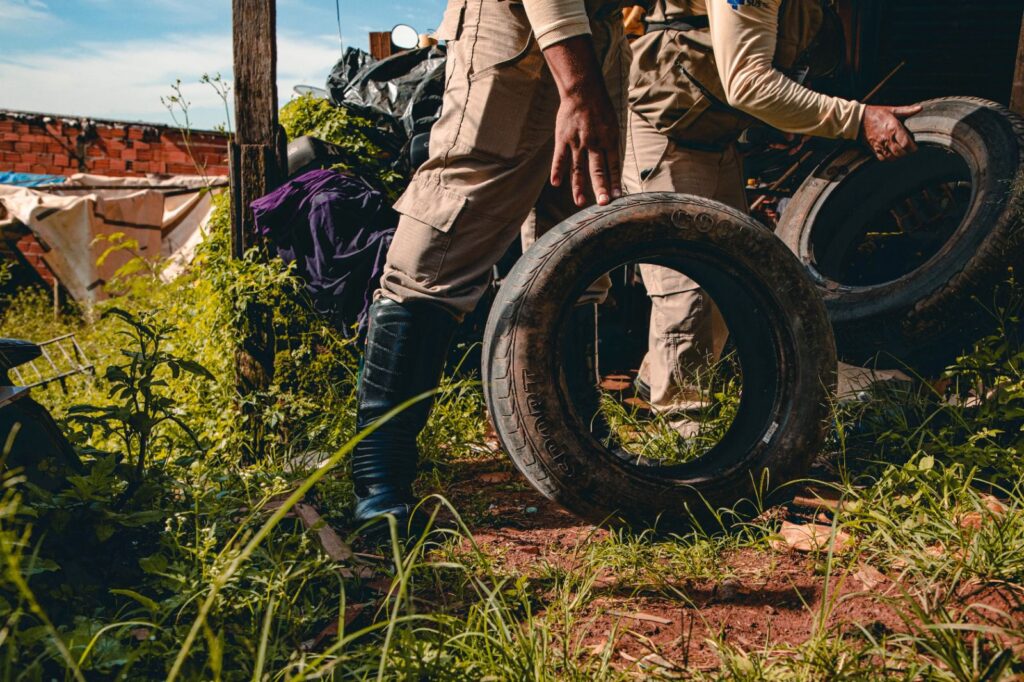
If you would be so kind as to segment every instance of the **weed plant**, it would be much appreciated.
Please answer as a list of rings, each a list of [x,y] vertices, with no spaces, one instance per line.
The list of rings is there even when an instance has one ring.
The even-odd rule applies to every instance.
[[[46,293],[26,289],[0,302],[0,335],[42,340],[73,330],[99,369],[97,378],[79,377],[35,391],[73,437],[86,468],[56,492],[41,491],[16,470],[5,470],[0,489],[0,677],[13,680],[73,679],[288,680],[320,679],[559,680],[676,679],[802,680],[869,679],[994,680],[1023,675],[1024,489],[1020,457],[1024,387],[1018,297],[996,311],[1002,327],[954,364],[940,382],[872,392],[863,403],[837,408],[824,483],[841,501],[825,523],[832,537],[848,536],[846,552],[828,544],[808,555],[806,570],[821,584],[821,594],[794,607],[806,616],[807,633],[791,642],[744,640],[706,614],[692,586],[716,593],[737,581],[755,591],[769,580],[786,555],[775,547],[786,510],[763,509],[755,519],[720,510],[721,525],[670,536],[644,529],[586,533],[571,546],[552,547],[528,565],[507,563],[499,550],[476,544],[469,530],[484,525],[489,491],[482,485],[465,518],[437,496],[423,502],[446,520],[405,544],[393,542],[359,560],[369,573],[338,564],[291,512],[300,500],[316,506],[327,524],[353,535],[347,456],[356,441],[353,394],[359,361],[351,340],[307,311],[298,282],[281,261],[229,260],[226,208],[222,203],[191,269],[172,283],[160,282],[157,269],[136,267],[116,305],[54,313]],[[418,491],[443,494],[461,466],[496,458],[489,448],[481,393],[472,376],[446,379],[421,444],[425,460]],[[278,362],[272,383],[255,401],[268,430],[265,457],[252,459],[234,379],[234,352],[250,304],[271,309]],[[697,624],[679,640],[704,639],[713,657],[697,666],[607,614],[608,601],[661,600]],[[632,662],[619,653],[624,640],[641,641],[655,658]],[[872,588],[857,577],[867,566],[885,578]],[[736,392],[722,389],[720,403]]]

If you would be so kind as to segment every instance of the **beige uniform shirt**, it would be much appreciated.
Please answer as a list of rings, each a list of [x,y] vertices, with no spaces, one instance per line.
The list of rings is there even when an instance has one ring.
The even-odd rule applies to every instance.
[[[834,138],[855,139],[859,134],[864,104],[816,93],[791,79],[773,66],[778,30],[778,19],[781,0],[748,0],[742,4],[732,5],[738,0],[697,0],[693,4],[704,4],[709,18],[711,38],[720,78],[730,105],[786,132]]]
[[[522,0],[529,21],[541,50],[554,44],[572,37],[592,34],[588,12],[592,15],[597,8],[609,4],[610,0]]]
[[[631,100],[637,112],[649,119],[660,116],[663,121],[655,126],[671,135],[671,119],[697,116],[700,112],[689,107],[694,101],[691,95],[672,96],[671,90],[685,90],[691,85],[685,79],[666,73],[682,64],[701,81],[708,77],[700,62],[711,62],[701,53],[713,49],[715,82],[702,82],[707,88],[737,110],[787,132],[833,138],[855,139],[859,134],[864,106],[857,102],[816,93],[793,80],[775,66],[781,0],[658,0],[649,15],[651,22],[669,22],[695,16],[708,16],[709,29],[673,33],[672,39],[652,33],[634,43],[634,76],[631,83]]]

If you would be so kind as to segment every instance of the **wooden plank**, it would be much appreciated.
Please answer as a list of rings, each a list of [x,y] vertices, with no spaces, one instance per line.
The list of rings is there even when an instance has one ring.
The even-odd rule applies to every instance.
[[[378,60],[384,59],[392,55],[391,31],[385,32],[369,32],[369,42],[371,55]]]
[[[1020,37],[1016,61],[1015,75],[1011,93],[1010,104],[1010,109],[1019,114],[1024,115],[1024,17],[1022,17]]]

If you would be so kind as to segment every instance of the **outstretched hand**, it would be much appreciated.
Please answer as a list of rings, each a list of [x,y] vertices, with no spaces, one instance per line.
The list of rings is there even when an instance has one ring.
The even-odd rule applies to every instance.
[[[916,151],[917,147],[912,135],[902,121],[921,112],[923,108],[919,105],[897,107],[875,106],[870,105],[866,107],[862,122],[862,134],[865,141],[879,160],[886,161],[904,157]]]
[[[557,187],[561,185],[566,175],[570,176],[573,199],[577,206],[584,207],[588,202],[588,188],[592,188],[598,204],[604,205],[621,196],[621,166],[618,116],[613,107],[603,81],[595,53],[589,36],[577,36],[550,46],[543,52],[558,86],[561,101],[556,119],[554,153],[551,170],[551,184]]]

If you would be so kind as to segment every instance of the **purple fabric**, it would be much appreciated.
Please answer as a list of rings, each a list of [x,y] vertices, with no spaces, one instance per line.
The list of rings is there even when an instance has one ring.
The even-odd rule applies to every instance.
[[[295,265],[297,274],[303,279],[316,311],[328,316],[346,333],[357,324],[360,337],[365,333],[367,315],[373,293],[377,287],[397,221],[397,216],[386,197],[359,177],[331,170],[314,170],[290,180],[286,184],[252,203],[257,229],[273,243],[282,259]]]

